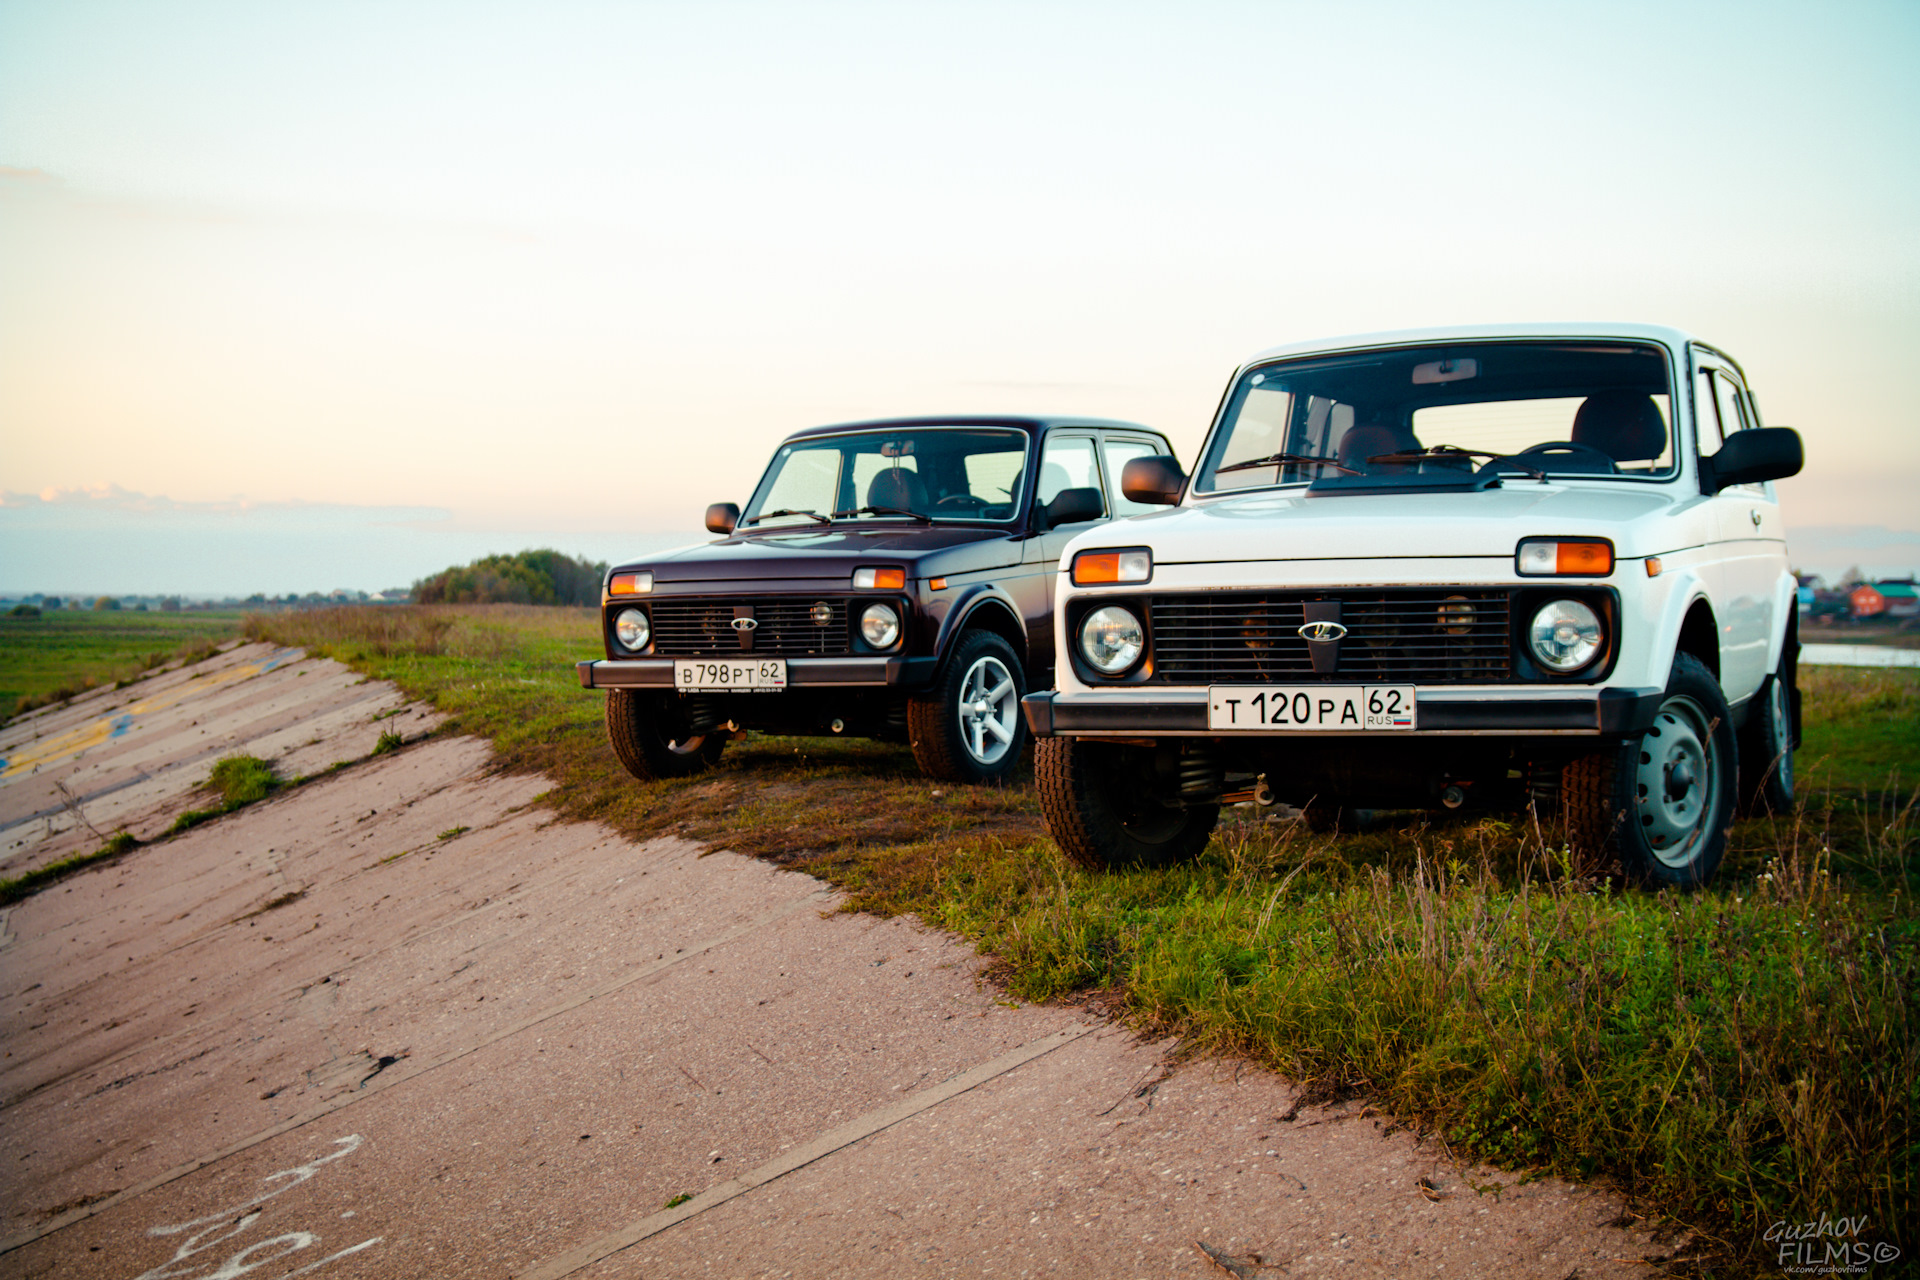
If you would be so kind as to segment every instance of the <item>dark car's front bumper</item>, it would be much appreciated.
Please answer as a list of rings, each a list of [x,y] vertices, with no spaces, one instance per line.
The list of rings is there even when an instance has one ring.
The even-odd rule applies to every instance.
[[[1438,691],[1417,694],[1417,729],[1402,731],[1376,731],[1365,734],[1286,734],[1291,737],[1364,737],[1382,740],[1448,735],[1548,736],[1553,735],[1624,735],[1650,728],[1664,694],[1660,689],[1555,690],[1554,696],[1501,696],[1493,693],[1443,694]],[[1216,736],[1228,739],[1283,735],[1209,730],[1207,688],[1159,689],[1144,697],[1134,691],[1043,692],[1026,695],[1022,706],[1034,737],[1071,736],[1143,737],[1170,736]]]
[[[908,690],[923,688],[932,681],[939,660],[932,656],[785,658],[789,687],[890,687]],[[673,658],[638,658],[634,659],[583,661],[575,664],[582,686],[589,688],[675,688]]]

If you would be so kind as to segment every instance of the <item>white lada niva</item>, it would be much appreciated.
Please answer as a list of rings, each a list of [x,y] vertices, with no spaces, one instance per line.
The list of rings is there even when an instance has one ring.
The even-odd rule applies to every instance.
[[[1174,508],[1102,526],[1073,540],[1059,561],[1055,690],[1025,698],[1043,812],[1061,848],[1088,867],[1168,864],[1200,853],[1225,802],[1286,802],[1322,823],[1358,808],[1559,808],[1577,852],[1648,884],[1700,885],[1715,872],[1735,806],[1784,808],[1791,800],[1797,726],[1795,592],[1772,482],[1801,469],[1802,441],[1790,428],[1765,428],[1738,364],[1683,332],[1643,325],[1529,325],[1400,333],[1272,349],[1236,372],[1190,478],[1168,457],[1129,462],[1121,486],[1130,499]]]

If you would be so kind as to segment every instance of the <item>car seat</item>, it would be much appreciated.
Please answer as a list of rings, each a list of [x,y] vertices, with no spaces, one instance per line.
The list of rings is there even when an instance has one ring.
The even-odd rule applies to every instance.
[[[1388,427],[1376,424],[1361,424],[1350,428],[1343,436],[1337,448],[1336,459],[1340,465],[1362,474],[1371,474],[1379,471],[1404,469],[1394,464],[1372,464],[1367,461],[1370,457],[1402,451],[1402,446],[1395,432]]]
[[[1664,453],[1667,443],[1666,424],[1651,396],[1644,393],[1621,389],[1598,392],[1587,397],[1576,414],[1571,431],[1571,442],[1603,452],[1617,463],[1654,461]]]
[[[878,472],[870,482],[866,497],[866,505],[891,508],[921,514],[927,514],[927,493],[924,482],[917,472],[896,467]]]

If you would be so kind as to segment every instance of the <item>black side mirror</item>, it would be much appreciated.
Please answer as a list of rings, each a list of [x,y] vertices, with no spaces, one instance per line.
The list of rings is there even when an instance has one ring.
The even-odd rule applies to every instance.
[[[1105,513],[1105,506],[1098,488],[1090,487],[1074,487],[1060,490],[1053,500],[1040,509],[1040,526],[1043,531],[1069,524],[1100,519]]]
[[[1135,502],[1158,505],[1176,505],[1188,477],[1180,469],[1176,459],[1168,454],[1131,459],[1124,465],[1120,487],[1124,496]]]
[[[739,525],[740,509],[736,503],[727,502],[711,504],[706,510],[705,525],[708,531],[722,535],[730,534]]]
[[[1750,429],[1733,433],[1711,459],[1703,459],[1702,492],[1711,494],[1734,485],[1781,479],[1797,474],[1804,465],[1803,443],[1796,430],[1784,427]]]

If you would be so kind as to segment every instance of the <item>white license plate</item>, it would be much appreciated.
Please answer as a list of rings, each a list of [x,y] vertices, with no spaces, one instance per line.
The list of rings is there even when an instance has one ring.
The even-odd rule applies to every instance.
[[[1415,686],[1250,686],[1230,685],[1209,687],[1208,728],[1212,730],[1274,732],[1336,732],[1410,730],[1415,728]]]
[[[710,660],[676,659],[674,663],[675,686],[682,690],[781,690],[787,688],[787,669],[784,659],[716,659]]]

